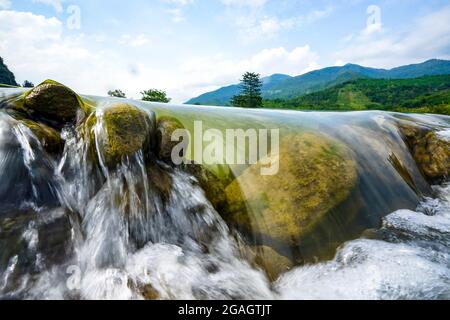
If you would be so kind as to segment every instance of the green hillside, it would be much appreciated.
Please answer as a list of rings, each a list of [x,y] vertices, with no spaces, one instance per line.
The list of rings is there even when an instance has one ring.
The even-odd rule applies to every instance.
[[[17,86],[17,85],[14,74],[12,73],[4,63],[2,58],[0,56],[0,85],[4,85]]]
[[[262,94],[264,99],[293,99],[300,96],[312,93],[333,87],[351,80],[364,79],[408,79],[434,75],[443,75],[450,74],[450,61],[434,59],[422,63],[403,66],[388,70],[365,67],[354,64],[348,64],[344,66],[334,67],[330,67],[314,71],[295,77],[291,77],[284,75],[274,75],[270,77],[264,78],[264,85],[262,89]],[[239,93],[239,85],[230,85],[189,100],[186,104],[219,105],[225,106],[229,105],[233,96]]]
[[[450,75],[444,75],[440,76],[429,76],[412,79],[363,79],[351,81],[317,92],[293,99],[287,100],[267,100],[263,103],[266,108],[279,108],[313,110],[337,110],[341,111],[354,110],[386,110],[408,112],[424,112],[445,114],[450,115]]]

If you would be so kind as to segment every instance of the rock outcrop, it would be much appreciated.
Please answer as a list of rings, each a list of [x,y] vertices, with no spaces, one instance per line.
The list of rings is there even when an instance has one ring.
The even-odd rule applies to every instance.
[[[313,228],[331,210],[347,199],[357,182],[357,171],[355,163],[348,148],[335,140],[319,134],[311,133],[302,133],[297,135],[283,136],[280,142],[280,153],[272,157],[279,157],[280,169],[278,174],[270,176],[264,176],[260,174],[261,164],[257,164],[250,167],[225,189],[230,212],[226,219],[237,226],[277,242],[295,246],[299,238]]]
[[[78,112],[82,111],[81,104],[79,99],[75,92],[65,86],[53,81],[47,81],[34,88],[29,92],[25,96],[23,107],[28,114],[35,119],[46,121],[57,128],[61,128],[65,125],[75,123]]]
[[[402,134],[410,149],[414,159],[425,177],[431,182],[438,182],[448,177],[450,173],[450,142],[439,138],[434,130],[415,124],[405,124],[400,124],[400,131]]]
[[[102,132],[99,132],[99,140],[102,144],[102,151],[105,163],[110,168],[114,168],[121,160],[125,156],[130,156],[141,150],[145,152],[150,150],[155,127],[154,120],[154,115],[143,111],[134,106],[127,104],[116,104],[110,106],[100,114],[100,120]]]

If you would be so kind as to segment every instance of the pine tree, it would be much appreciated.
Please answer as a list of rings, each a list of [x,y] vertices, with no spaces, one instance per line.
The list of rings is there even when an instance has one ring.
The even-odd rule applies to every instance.
[[[241,94],[237,95],[233,97],[231,103],[233,106],[245,108],[259,108],[263,106],[263,102],[261,92],[262,86],[262,82],[259,74],[255,73],[248,72],[243,75],[241,82]]]

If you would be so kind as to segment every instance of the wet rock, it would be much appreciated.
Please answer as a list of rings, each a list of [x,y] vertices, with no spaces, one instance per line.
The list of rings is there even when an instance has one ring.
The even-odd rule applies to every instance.
[[[11,205],[19,207],[24,203],[33,203],[37,206],[49,206],[59,203],[55,187],[54,178],[54,168],[53,163],[46,153],[39,146],[39,142],[32,137],[32,133],[19,123],[9,118],[0,117],[0,182],[0,205]]]
[[[294,263],[288,258],[279,254],[275,250],[270,247],[266,246],[254,246],[249,249],[253,258],[253,262],[263,270],[265,271],[270,281],[277,281],[278,277],[288,271],[294,267]]]
[[[51,81],[46,81],[33,89],[25,96],[24,103],[24,108],[29,115],[36,119],[46,121],[53,126],[60,128],[69,123],[75,123],[77,117],[77,113],[82,110],[79,99],[75,92],[61,84]]]
[[[160,197],[164,204],[168,202],[170,198],[170,194],[173,186],[173,182],[172,178],[168,172],[155,163],[151,163],[146,166],[147,170],[147,174],[149,179],[150,186]]]
[[[400,131],[404,137],[418,166],[421,170],[424,176],[431,182],[437,182],[449,176],[450,170],[450,142],[439,138],[432,130],[418,125],[408,124],[402,124],[400,127]]]
[[[20,120],[19,122],[30,129],[39,141],[44,149],[51,154],[58,154],[62,152],[64,148],[64,141],[61,137],[60,133],[54,129],[44,124],[40,123],[30,120]]]
[[[159,159],[168,163],[172,163],[171,157],[173,148],[180,143],[177,141],[172,141],[172,135],[176,130],[181,129],[185,129],[181,122],[176,119],[172,117],[162,117],[157,120],[156,139],[156,154]]]
[[[66,209],[58,208],[37,212],[32,209],[1,208],[0,223],[0,274],[14,262],[15,266],[14,271],[3,285],[5,285],[7,289],[12,291],[24,284],[19,282],[23,276],[41,273],[43,268],[50,268],[53,266],[61,264],[71,257],[72,252],[71,235],[71,224],[69,220],[69,213]]]
[[[356,164],[351,155],[351,151],[344,145],[330,138],[315,133],[303,133],[296,135],[283,136],[280,142],[280,155],[273,155],[273,160],[279,159],[280,168],[278,174],[269,176],[261,175],[261,163],[251,166],[226,188],[228,207],[231,213],[225,219],[254,234],[260,235],[265,239],[289,246],[296,246],[300,237],[311,231],[323,218],[329,212],[347,199],[357,183],[357,173]]]
[[[196,164],[190,164],[182,167],[184,171],[190,174],[195,177],[198,182],[199,186],[204,190],[206,198],[210,201],[214,208],[220,213],[222,213],[227,210],[227,200],[225,192],[226,186],[231,183],[232,179],[229,177],[224,178],[220,178],[215,174],[203,166]]]
[[[160,299],[160,295],[158,291],[155,289],[154,289],[152,285],[148,284],[141,287],[141,293],[145,300],[156,300]]]
[[[105,110],[101,117],[103,129],[107,132],[102,132],[99,138],[102,142],[102,152],[104,157],[105,163],[109,168],[115,168],[124,156],[131,156],[140,150],[143,150],[145,155],[150,149],[154,128],[154,115],[146,112],[132,105],[126,104],[115,104]]]
[[[43,123],[35,121],[28,119],[26,113],[11,109],[9,109],[5,112],[19,123],[30,129],[35,136],[39,141],[44,149],[51,154],[58,154],[62,152],[64,147],[64,142],[59,131],[52,128],[48,126]]]

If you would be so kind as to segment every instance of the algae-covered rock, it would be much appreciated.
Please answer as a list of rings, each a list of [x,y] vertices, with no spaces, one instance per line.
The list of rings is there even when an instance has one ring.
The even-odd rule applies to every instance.
[[[219,213],[223,213],[227,208],[227,200],[225,192],[226,187],[232,180],[230,177],[220,178],[215,174],[202,165],[196,164],[189,164],[182,167],[184,171],[185,171],[195,177],[198,182],[199,186],[204,190],[206,198],[210,201],[213,206]]]
[[[156,300],[160,299],[160,295],[158,291],[155,289],[154,289],[152,285],[148,284],[141,287],[141,293],[144,299],[147,300]]]
[[[172,141],[172,135],[176,130],[181,129],[185,129],[181,122],[176,119],[172,117],[160,117],[157,122],[156,137],[156,154],[159,159],[166,162],[172,163],[171,159],[172,151],[175,146],[179,144],[179,141]]]
[[[63,151],[64,145],[64,141],[61,136],[60,132],[40,122],[34,121],[27,118],[27,114],[13,109],[9,109],[5,112],[18,122],[26,127],[31,130],[31,131],[39,141],[44,149],[48,152],[52,154],[57,154]]]
[[[74,123],[77,117],[77,113],[81,110],[80,101],[75,92],[61,84],[51,81],[46,81],[33,89],[25,96],[24,105],[25,111],[34,118],[45,120],[58,127],[62,127],[68,123]]]
[[[63,151],[64,145],[64,141],[61,137],[60,133],[54,129],[44,124],[33,121],[31,120],[25,119],[18,121],[22,124],[29,128],[40,142],[43,148],[48,152],[52,154],[57,154]]]
[[[155,163],[149,163],[146,167],[148,177],[150,181],[149,182],[150,188],[155,189],[154,191],[159,195],[163,202],[163,203],[167,203],[169,200],[173,185],[173,180],[170,174],[165,170]]]
[[[252,166],[247,169],[233,182],[226,188],[228,208],[232,213],[224,218],[231,223],[267,238],[289,245],[296,245],[299,238],[313,228],[327,213],[345,200],[356,185],[357,179],[357,169],[349,149],[344,145],[332,139],[319,134],[309,133],[281,137],[279,155],[272,155],[273,161],[278,157],[280,166],[278,174],[269,176],[261,175],[261,163]]]
[[[400,124],[400,130],[404,137],[419,168],[427,179],[433,182],[448,177],[450,173],[450,142],[439,138],[436,133],[429,129],[418,125],[408,124]]]
[[[106,165],[111,168],[115,167],[121,160],[123,156],[131,156],[140,150],[143,150],[145,154],[150,148],[152,138],[154,129],[154,115],[139,109],[133,105],[125,104],[115,104],[106,109],[101,116],[102,131],[99,138],[102,143],[102,152]]]
[[[270,281],[277,281],[278,277],[288,271],[294,267],[294,263],[288,258],[278,253],[270,247],[266,246],[255,246],[251,248],[251,253],[253,256],[253,262],[265,271]]]

